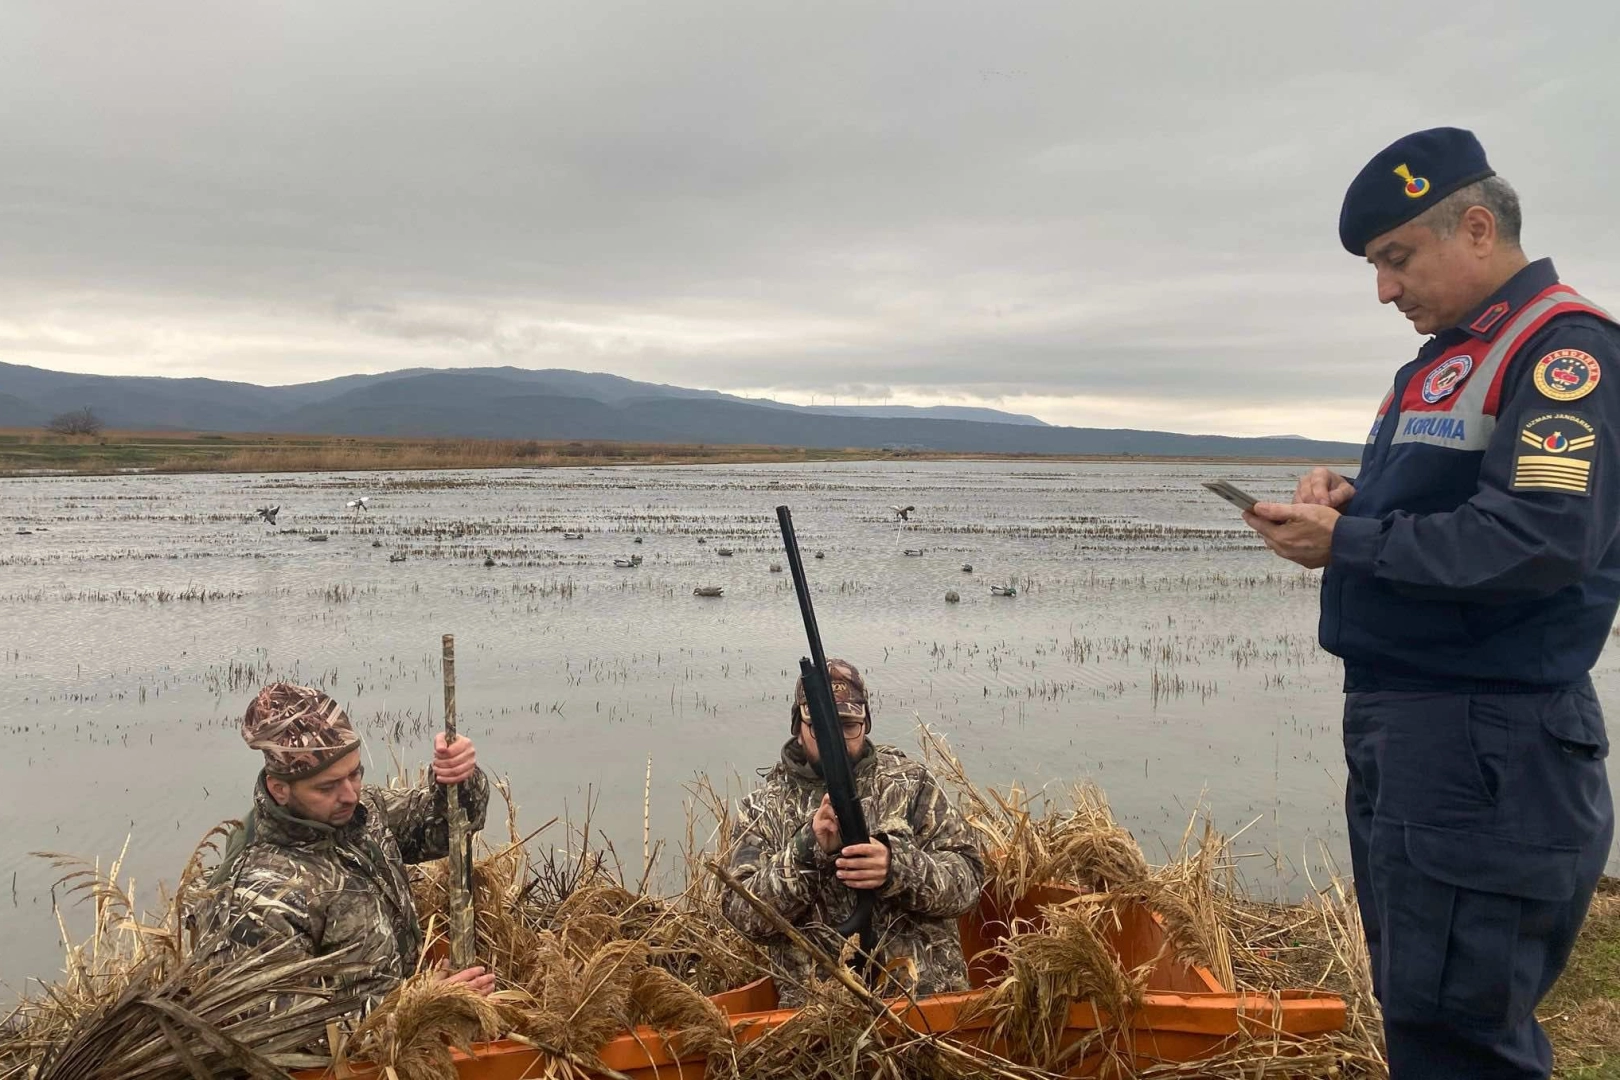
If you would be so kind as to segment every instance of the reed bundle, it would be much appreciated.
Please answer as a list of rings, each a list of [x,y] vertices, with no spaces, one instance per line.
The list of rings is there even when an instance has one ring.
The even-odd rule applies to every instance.
[[[195,939],[188,927],[188,904],[225,829],[221,827],[206,835],[187,864],[172,897],[161,896],[158,914],[143,914],[137,904],[134,883],[122,877],[123,853],[105,870],[64,856],[45,854],[63,873],[56,887],[90,906],[93,921],[87,936],[75,939],[58,909],[65,959],[63,978],[22,999],[0,1027],[0,1080],[185,1080],[231,1074],[279,1079],[286,1069],[318,1064],[326,1059],[308,1048],[323,1041],[328,1024],[359,1007],[360,1001],[333,994],[327,986],[353,969],[342,954],[308,960],[281,948],[216,964],[213,941]],[[273,999],[280,1004],[274,1011],[262,1007]]]

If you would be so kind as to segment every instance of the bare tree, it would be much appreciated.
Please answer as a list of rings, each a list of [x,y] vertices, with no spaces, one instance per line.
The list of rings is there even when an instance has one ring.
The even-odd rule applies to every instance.
[[[105,426],[103,422],[88,406],[81,409],[60,414],[52,418],[46,425],[46,430],[56,434],[67,435],[99,435]]]

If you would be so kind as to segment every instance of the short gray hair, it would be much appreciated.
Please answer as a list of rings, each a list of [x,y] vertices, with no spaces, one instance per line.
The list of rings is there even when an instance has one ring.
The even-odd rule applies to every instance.
[[[1520,246],[1522,215],[1519,197],[1510,184],[1500,176],[1492,176],[1457,190],[1426,211],[1418,220],[1443,238],[1452,236],[1469,208],[1479,206],[1489,210],[1496,220],[1498,233],[1502,241],[1516,248]]]

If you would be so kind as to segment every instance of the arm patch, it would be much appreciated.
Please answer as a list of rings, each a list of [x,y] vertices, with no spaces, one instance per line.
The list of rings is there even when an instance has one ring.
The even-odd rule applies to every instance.
[[[1596,390],[1601,377],[1601,366],[1591,354],[1580,350],[1565,348],[1548,353],[1537,362],[1533,377],[1534,385],[1543,396],[1559,401],[1574,401],[1586,396]]]
[[[1519,434],[1513,463],[1511,491],[1552,491],[1585,496],[1590,494],[1591,471],[1595,460],[1597,439],[1594,425],[1583,418],[1565,413],[1539,415],[1528,422]]]

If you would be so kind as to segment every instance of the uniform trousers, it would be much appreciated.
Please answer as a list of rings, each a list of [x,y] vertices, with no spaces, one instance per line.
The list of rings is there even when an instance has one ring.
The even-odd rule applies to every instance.
[[[1604,763],[1608,747],[1600,706],[1589,681],[1566,689],[1518,693],[1356,692],[1346,695],[1344,740],[1349,773],[1346,802],[1356,892],[1372,963],[1374,990],[1382,1006],[1391,1080],[1487,1080],[1549,1077],[1553,1055],[1533,1011],[1563,969],[1611,848],[1615,818]]]

